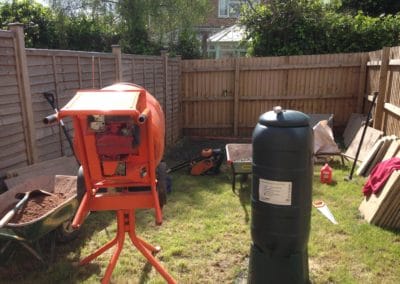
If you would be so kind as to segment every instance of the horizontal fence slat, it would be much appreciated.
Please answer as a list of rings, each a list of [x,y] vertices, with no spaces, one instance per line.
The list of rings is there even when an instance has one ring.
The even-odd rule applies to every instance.
[[[83,58],[97,57],[114,58],[116,57],[112,54],[111,53],[93,52],[79,51],[63,50],[55,50],[39,49],[35,49],[27,48],[26,51],[27,56],[42,56],[49,57],[53,56],[66,57],[75,57],[79,56]]]
[[[346,100],[350,99],[354,99],[356,97],[346,96],[312,96],[314,97],[308,96],[302,96],[298,95],[300,96],[288,96],[272,97],[250,96],[240,96],[238,99],[241,101],[254,101],[277,100],[312,100],[317,99],[315,100],[322,99],[342,99]],[[182,99],[183,102],[199,102],[220,101],[230,101],[234,99],[234,97],[232,96],[228,96],[224,97],[187,97]]]
[[[182,101],[185,102],[191,102],[208,101],[226,101],[233,100],[233,96],[227,96],[219,97],[213,96],[215,97],[190,97],[182,98]]]
[[[384,105],[384,109],[387,111],[388,111],[392,114],[398,116],[396,117],[400,117],[400,107],[394,105],[389,103],[385,103]]]
[[[0,38],[13,38],[14,36],[13,32],[9,31],[0,30]]]
[[[290,96],[270,97],[250,96],[245,96],[239,97],[239,100],[244,101],[255,101],[276,100],[311,100],[330,99],[328,100],[337,99],[342,99],[346,100],[350,99],[354,99],[356,97],[348,96],[304,96],[298,95],[300,96]]]
[[[192,125],[188,124],[190,125],[184,125],[184,128],[195,129],[199,129],[216,128],[232,128],[233,126],[233,124],[216,124],[198,125]]]
[[[356,68],[360,66],[360,64],[351,63],[349,64],[344,64],[340,63],[338,64],[307,64],[301,65],[291,64],[272,66],[268,65],[254,66],[240,65],[239,70],[242,71],[268,71],[289,70],[313,69],[321,69],[344,68]],[[205,67],[185,67],[182,71],[183,73],[198,72],[215,72],[234,71],[236,67],[218,67],[220,66],[212,67],[207,66]]]

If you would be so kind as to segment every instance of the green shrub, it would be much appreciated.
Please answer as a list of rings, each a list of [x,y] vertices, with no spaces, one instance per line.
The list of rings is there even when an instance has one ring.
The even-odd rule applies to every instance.
[[[250,52],[256,56],[293,55],[351,52],[358,52],[376,50],[386,46],[392,46],[399,45],[400,25],[400,14],[375,17],[367,16],[360,11],[355,15],[347,14],[338,12],[335,5],[327,6],[318,0],[303,0],[297,1],[291,0],[283,2],[274,0],[267,5],[260,5],[252,9],[245,9],[241,21],[247,28],[248,37],[252,39]]]

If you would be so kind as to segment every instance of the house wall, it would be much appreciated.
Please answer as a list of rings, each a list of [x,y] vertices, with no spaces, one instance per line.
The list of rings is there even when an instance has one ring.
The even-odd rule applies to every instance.
[[[197,27],[198,32],[202,41],[201,48],[202,46],[202,52],[203,58],[206,58],[211,54],[207,52],[208,50],[208,44],[207,39],[213,34],[217,33],[223,29],[238,23],[238,17],[218,17],[219,1],[217,0],[211,0],[211,10],[207,18],[204,23],[198,26]],[[267,3],[269,0],[260,0],[261,3]],[[237,55],[242,51],[237,50]],[[217,47],[220,49],[222,47]],[[215,58],[219,58],[218,56]]]
[[[218,17],[218,0],[212,0],[212,9],[204,25],[204,27],[221,28],[225,27],[230,26],[236,23],[237,19],[238,18],[222,18]]]
[[[200,27],[207,28],[207,27],[212,28],[219,28],[219,29],[230,26],[236,23],[238,19],[238,18],[234,17],[228,18],[218,17],[219,0],[211,0],[210,3],[212,8],[206,20]],[[267,0],[260,0],[261,3],[266,3],[269,1]]]

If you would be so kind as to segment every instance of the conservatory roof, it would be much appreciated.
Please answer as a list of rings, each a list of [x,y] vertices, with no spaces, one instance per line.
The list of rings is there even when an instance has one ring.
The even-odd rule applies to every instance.
[[[217,33],[211,36],[208,40],[210,42],[238,42],[244,39],[245,37],[245,28],[242,26],[237,25],[233,25],[233,26],[228,27]]]

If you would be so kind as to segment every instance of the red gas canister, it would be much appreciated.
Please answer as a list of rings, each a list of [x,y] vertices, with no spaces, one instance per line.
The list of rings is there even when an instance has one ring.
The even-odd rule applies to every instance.
[[[321,183],[323,183],[330,184],[332,181],[332,169],[327,163],[321,168],[320,173],[320,179]]]

